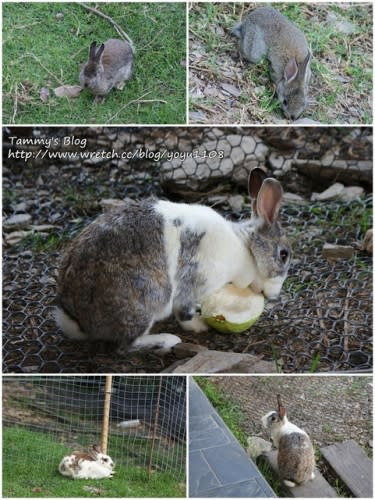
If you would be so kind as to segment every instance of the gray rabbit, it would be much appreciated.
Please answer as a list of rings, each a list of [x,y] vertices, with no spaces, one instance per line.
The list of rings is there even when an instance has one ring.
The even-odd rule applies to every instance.
[[[95,96],[95,102],[101,102],[113,87],[122,90],[126,81],[132,78],[134,62],[134,49],[132,44],[126,41],[114,39],[109,39],[98,47],[95,41],[90,45],[88,62],[82,67],[79,77],[81,87],[89,90]]]
[[[305,37],[301,30],[278,11],[270,7],[260,7],[248,14],[244,21],[236,25],[231,33],[239,38],[239,45],[242,56],[252,63],[258,63],[265,55],[269,60],[272,67],[272,77],[275,83],[279,100],[284,113],[288,119],[295,120],[302,114],[308,103],[308,89],[311,76],[310,64],[312,56]]]
[[[57,322],[67,336],[78,339],[109,340],[118,344],[120,355],[128,350],[149,349],[164,353],[180,342],[179,337],[167,333],[148,335],[153,323],[174,314],[183,329],[201,332],[208,328],[197,312],[203,298],[209,296],[229,283],[241,288],[249,286],[272,300],[279,295],[289,267],[291,252],[287,239],[278,221],[278,215],[283,193],[281,185],[276,179],[268,178],[261,168],[255,168],[250,173],[249,190],[253,211],[251,219],[234,223],[224,218],[210,207],[150,199],[127,204],[119,210],[102,214],[71,242],[62,260],[57,283],[57,305],[55,316]]]
[[[279,474],[285,485],[291,487],[304,483],[315,478],[315,461],[314,450],[310,439],[306,432],[295,425],[288,420],[286,409],[281,403],[279,394],[278,397],[278,411],[271,411],[261,418],[263,427],[269,431],[273,444],[278,450],[277,460],[278,464]]]

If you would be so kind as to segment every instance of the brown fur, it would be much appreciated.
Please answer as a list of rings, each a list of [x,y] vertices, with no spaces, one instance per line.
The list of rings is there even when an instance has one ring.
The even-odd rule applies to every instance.
[[[294,482],[297,484],[301,484],[311,479],[315,464],[314,450],[311,441],[307,435],[300,433],[290,433],[282,436],[279,441],[278,456],[278,466],[280,475],[282,479],[286,479]]]

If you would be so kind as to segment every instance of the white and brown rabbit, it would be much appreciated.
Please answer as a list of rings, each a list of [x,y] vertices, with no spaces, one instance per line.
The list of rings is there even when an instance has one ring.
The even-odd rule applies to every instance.
[[[80,339],[116,341],[120,353],[130,350],[149,349],[167,352],[180,341],[179,337],[169,334],[148,335],[153,324],[174,314],[184,329],[199,332],[208,329],[198,313],[200,302],[229,283],[241,288],[251,287],[271,300],[279,295],[289,267],[291,252],[287,239],[278,221],[278,215],[283,193],[282,187],[276,179],[268,178],[262,169],[254,168],[249,176],[249,191],[252,202],[252,215],[250,219],[234,223],[226,219],[207,206],[148,199],[127,204],[123,209],[102,214],[73,240],[63,257],[57,281],[57,306],[54,318],[68,337]]]
[[[278,411],[271,411],[262,418],[262,426],[269,431],[273,444],[278,450],[277,460],[278,464],[279,474],[286,486],[291,487],[304,483],[315,478],[315,461],[314,450],[310,439],[306,432],[290,422],[287,417],[286,409],[281,403],[279,394],[278,397]]]
[[[231,33],[239,38],[240,51],[243,57],[252,63],[258,63],[265,55],[269,60],[272,67],[272,77],[275,83],[279,100],[284,113],[288,119],[295,120],[302,114],[308,103],[308,89],[311,76],[310,63],[312,55],[304,35],[300,29],[278,11],[270,7],[260,7],[249,13],[244,21],[236,25]]]
[[[62,475],[76,479],[96,479],[111,478],[115,472],[114,469],[114,464],[111,458],[107,455],[102,453],[100,449],[97,445],[93,445],[87,452],[75,451],[63,458],[59,465],[58,470]]]
[[[89,59],[86,64],[82,67],[79,77],[81,87],[89,90],[92,94],[96,96],[95,102],[101,102],[105,96],[109,93],[112,88],[123,89],[125,82],[131,78],[133,73],[134,59],[134,50],[132,44],[126,41],[114,39],[109,39],[98,47],[95,41],[90,45],[89,54]]]

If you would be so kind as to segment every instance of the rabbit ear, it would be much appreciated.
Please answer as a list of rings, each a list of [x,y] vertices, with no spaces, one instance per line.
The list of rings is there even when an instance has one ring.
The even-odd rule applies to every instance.
[[[265,172],[260,168],[256,167],[251,170],[248,182],[248,190],[252,205],[253,214],[257,215],[257,198],[263,182],[267,177]]]
[[[95,57],[96,61],[99,61],[103,52],[105,47],[103,43],[96,52]]]
[[[91,446],[93,447],[89,450],[90,457],[91,456],[95,459],[97,458],[98,454],[102,453],[101,452],[101,450],[100,446],[95,444],[95,445]]]
[[[285,79],[287,83],[289,83],[295,79],[298,73],[298,66],[295,58],[289,60],[284,69],[284,79]]]
[[[93,41],[90,46],[89,53],[89,57],[90,59],[94,59],[95,58],[96,50],[96,41]]]
[[[280,419],[283,419],[286,415],[286,408],[282,406],[282,407],[279,408],[279,415]]]
[[[305,80],[307,79],[309,72],[307,71],[308,67],[309,64],[312,57],[312,55],[310,51],[308,51],[308,53],[304,60],[301,64],[299,68],[299,72],[301,76],[302,79]]]
[[[267,178],[263,182],[256,201],[257,212],[258,216],[262,218],[267,224],[271,225],[277,218],[283,194],[283,191],[280,183],[275,179],[271,178]]]

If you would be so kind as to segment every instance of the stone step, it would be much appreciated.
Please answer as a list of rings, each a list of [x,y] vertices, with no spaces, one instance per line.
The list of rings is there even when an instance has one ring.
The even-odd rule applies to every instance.
[[[373,469],[372,462],[359,445],[353,440],[348,440],[341,443],[336,443],[332,445],[322,448],[321,452],[324,459],[335,473],[355,497],[366,498],[373,498]]]
[[[288,497],[295,498],[330,498],[338,496],[334,488],[331,487],[318,470],[314,470],[316,476],[313,480],[301,485],[290,488],[283,484],[282,488],[287,493]],[[277,455],[277,450],[273,450],[266,453],[259,458],[267,463],[268,463],[276,476],[278,476]]]

